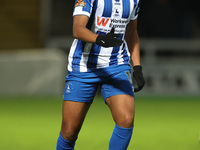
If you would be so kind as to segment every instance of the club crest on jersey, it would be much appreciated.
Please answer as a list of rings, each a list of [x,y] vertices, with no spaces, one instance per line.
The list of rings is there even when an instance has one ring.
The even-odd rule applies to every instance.
[[[85,4],[84,0],[77,0],[76,4],[75,2],[75,7],[81,6],[84,7],[85,5]]]
[[[122,9],[118,6],[116,6],[115,8],[114,6],[113,12],[115,16],[120,16],[121,10]]]

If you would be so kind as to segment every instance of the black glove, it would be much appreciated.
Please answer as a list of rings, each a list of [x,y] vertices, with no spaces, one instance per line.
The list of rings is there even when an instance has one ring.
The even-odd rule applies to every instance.
[[[134,66],[133,69],[134,69],[133,74],[133,78],[135,79],[137,86],[138,87],[134,88],[134,92],[138,92],[139,91],[144,87],[145,83],[145,82],[142,71],[142,66]]]
[[[113,47],[120,46],[123,42],[123,40],[119,39],[116,38],[121,36],[119,35],[121,34],[115,34],[114,31],[114,27],[113,27],[110,32],[105,35],[98,35],[97,39],[96,40],[96,44],[104,47]]]

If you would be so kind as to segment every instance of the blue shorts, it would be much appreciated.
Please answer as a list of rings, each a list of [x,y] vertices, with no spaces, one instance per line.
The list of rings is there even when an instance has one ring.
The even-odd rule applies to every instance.
[[[131,67],[128,65],[116,65],[118,66],[109,67],[101,69],[96,70],[92,72],[80,73],[75,73],[69,72],[67,76],[66,77],[66,83],[64,91],[63,100],[82,102],[92,102],[96,94],[98,87],[100,87],[104,100],[105,100],[109,97],[116,95],[124,94],[133,96],[134,98],[134,90],[132,82],[131,73]]]

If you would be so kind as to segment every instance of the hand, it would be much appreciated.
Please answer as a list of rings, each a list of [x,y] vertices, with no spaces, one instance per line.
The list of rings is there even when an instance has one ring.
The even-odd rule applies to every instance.
[[[119,39],[116,38],[121,36],[119,35],[121,34],[115,34],[114,31],[114,26],[109,33],[105,35],[98,35],[97,39],[96,40],[96,44],[104,47],[113,47],[120,46],[123,42],[123,40]]]
[[[133,74],[133,78],[135,79],[137,86],[138,87],[134,88],[134,92],[138,92],[139,91],[144,87],[145,83],[145,82],[142,71],[142,66],[134,66],[133,69],[134,69]]]

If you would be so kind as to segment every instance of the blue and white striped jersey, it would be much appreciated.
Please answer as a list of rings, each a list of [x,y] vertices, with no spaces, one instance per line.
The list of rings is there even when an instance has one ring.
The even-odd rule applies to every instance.
[[[73,16],[78,15],[85,15],[89,17],[89,20],[87,26],[88,29],[95,33],[104,35],[110,31],[112,27],[115,27],[115,33],[120,34],[122,39],[124,40],[126,28],[130,20],[134,20],[137,18],[140,6],[140,0],[76,0],[74,9]],[[115,47],[111,47],[105,48],[93,43],[88,43],[74,38],[70,51],[68,59],[68,71],[73,72],[87,72],[92,71],[96,69],[108,67],[112,65],[129,64],[130,54],[125,40],[121,46]]]

